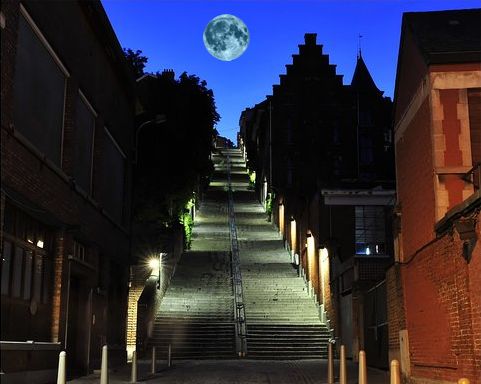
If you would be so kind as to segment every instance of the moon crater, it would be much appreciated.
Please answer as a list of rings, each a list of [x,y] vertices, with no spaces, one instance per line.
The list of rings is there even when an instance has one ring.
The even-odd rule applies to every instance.
[[[233,15],[223,14],[216,17],[210,21],[204,31],[203,38],[204,44],[208,52],[217,59],[224,61],[230,61],[235,59],[242,55],[247,48],[250,40],[249,32],[247,27],[241,19]]]

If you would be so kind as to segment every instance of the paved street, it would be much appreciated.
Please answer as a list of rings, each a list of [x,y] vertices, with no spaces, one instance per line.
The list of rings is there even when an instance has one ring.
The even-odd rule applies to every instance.
[[[139,366],[138,382],[180,384],[225,384],[229,383],[238,384],[291,384],[302,383],[310,384],[327,383],[327,360],[264,361],[260,360],[185,360],[175,362],[169,370],[165,361],[158,361],[158,372],[154,375],[150,375],[150,365],[148,361],[140,361]],[[110,378],[110,384],[130,383],[130,365],[111,373]],[[384,384],[389,382],[389,373],[373,369],[368,369],[368,380],[370,384]],[[357,365],[348,361],[348,384],[357,383]],[[99,382],[99,374],[95,374],[68,382],[74,384],[87,384]],[[336,361],[335,376],[338,376],[337,363]]]

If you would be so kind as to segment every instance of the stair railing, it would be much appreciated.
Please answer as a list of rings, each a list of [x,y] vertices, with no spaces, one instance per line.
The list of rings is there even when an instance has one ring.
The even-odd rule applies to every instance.
[[[231,265],[233,278],[234,298],[235,307],[236,351],[239,357],[245,357],[247,353],[246,329],[245,314],[245,308],[243,296],[242,278],[240,266],[239,248],[238,244],[237,231],[235,219],[234,204],[231,180],[231,164],[230,157],[228,154],[227,158],[228,164],[227,168],[228,186],[228,204],[229,222],[231,246]]]

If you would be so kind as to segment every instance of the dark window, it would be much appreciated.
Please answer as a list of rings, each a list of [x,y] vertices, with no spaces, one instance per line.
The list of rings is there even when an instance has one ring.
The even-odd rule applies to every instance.
[[[23,286],[23,299],[26,300],[30,300],[31,296],[32,280],[33,255],[31,251],[25,251],[25,260]]]
[[[356,254],[369,256],[370,255],[384,255],[386,251],[385,246],[386,239],[385,236],[385,224],[386,226],[384,207],[380,206],[355,206],[355,242]]]
[[[124,155],[106,128],[105,130],[104,147],[102,152],[103,160],[103,167],[102,171],[104,184],[103,187],[103,196],[102,203],[109,214],[119,223],[121,223],[123,218],[123,203],[124,195],[125,173],[125,157]]]
[[[1,277],[1,295],[9,295],[10,285],[11,266],[12,252],[12,245],[9,241],[4,241],[3,245],[2,256],[2,261],[1,268],[2,266]]]
[[[12,297],[21,297],[22,279],[22,274],[24,254],[24,249],[19,246],[16,246],[15,249],[13,266],[12,285]]]
[[[370,112],[368,111],[359,111],[359,126],[364,127],[369,127],[373,125],[372,116]]]
[[[38,302],[48,302],[51,289],[52,263],[48,257],[51,246],[51,237],[50,230],[44,225],[7,202],[4,209],[14,220],[9,232],[4,233],[5,238],[2,253],[1,294],[10,296],[28,301],[32,298]]]
[[[14,117],[15,127],[42,152],[58,166],[61,161],[61,147],[63,122],[65,84],[65,75],[43,43],[22,14],[19,18],[18,35],[18,43],[16,51],[16,56],[14,84]]]
[[[35,256],[34,262],[33,279],[33,293],[32,297],[36,302],[40,302],[41,298],[42,289],[43,259],[43,257],[41,253],[37,253]]]
[[[80,243],[76,241],[74,241],[74,250],[73,257],[78,260],[82,261],[86,261],[86,253],[85,246]]]
[[[77,98],[75,137],[75,155],[74,176],[77,183],[85,192],[90,193],[91,189],[92,164],[93,146],[93,142],[95,126],[95,115],[83,96],[80,93]]]
[[[359,146],[360,156],[359,160],[361,165],[370,165],[373,161],[373,145],[372,140],[370,137],[362,136],[360,137]]]

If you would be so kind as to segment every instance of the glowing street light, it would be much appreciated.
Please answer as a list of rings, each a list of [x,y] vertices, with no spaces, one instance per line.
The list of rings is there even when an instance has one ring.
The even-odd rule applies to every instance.
[[[157,289],[160,289],[161,271],[161,263],[162,253],[159,253],[158,257],[152,257],[152,258],[148,260],[148,266],[152,271],[151,276],[157,276]]]
[[[160,262],[159,258],[153,258],[149,260],[149,266],[152,270],[153,273],[157,271],[158,272],[160,272]]]

